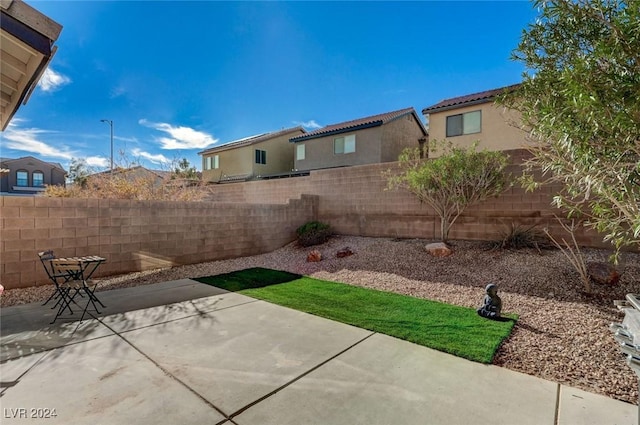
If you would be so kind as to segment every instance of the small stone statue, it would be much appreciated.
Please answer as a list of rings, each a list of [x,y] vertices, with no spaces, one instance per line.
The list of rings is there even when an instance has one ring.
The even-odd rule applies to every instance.
[[[501,299],[497,294],[497,285],[493,284],[488,284],[485,289],[486,293],[483,300],[483,304],[477,311],[478,314],[483,317],[492,319],[499,318],[501,313],[502,305]]]

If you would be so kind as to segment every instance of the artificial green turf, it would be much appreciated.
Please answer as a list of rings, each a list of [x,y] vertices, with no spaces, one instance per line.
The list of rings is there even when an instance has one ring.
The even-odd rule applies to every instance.
[[[491,363],[499,345],[510,333],[515,323],[516,316],[509,316],[513,320],[497,321],[482,318],[472,309],[397,294],[315,279],[275,270],[255,268],[227,274],[195,279],[201,282],[259,299],[402,339],[481,363]]]

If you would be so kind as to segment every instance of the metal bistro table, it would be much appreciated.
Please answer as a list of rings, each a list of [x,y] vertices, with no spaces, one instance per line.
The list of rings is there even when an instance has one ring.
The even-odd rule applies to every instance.
[[[89,284],[90,279],[100,265],[106,261],[104,257],[94,256],[73,257],[63,258],[57,258],[52,255],[49,258],[41,256],[44,265],[48,275],[57,288],[47,302],[54,298],[58,299],[53,308],[58,307],[56,315],[51,323],[54,323],[67,309],[72,315],[71,303],[83,309],[83,313],[79,320],[82,321],[87,311],[90,303],[98,314],[100,314],[97,304],[105,308],[107,307],[95,296],[95,290],[97,286],[97,282],[92,285]],[[78,296],[84,298],[86,294],[87,300],[84,308],[76,301]]]

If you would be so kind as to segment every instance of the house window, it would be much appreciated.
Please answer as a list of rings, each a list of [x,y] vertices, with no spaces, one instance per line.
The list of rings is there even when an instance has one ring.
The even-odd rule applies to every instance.
[[[16,185],[19,186],[25,187],[29,186],[28,177],[28,172],[26,171],[17,171],[16,176]]]
[[[481,111],[468,112],[468,113],[454,115],[446,117],[446,137],[458,136],[466,134],[481,133]]]
[[[211,163],[212,169],[218,169],[219,167],[219,155],[214,155],[212,158],[212,165]]]
[[[39,187],[44,186],[44,175],[41,171],[36,171],[32,173],[33,185],[35,187]]]
[[[334,140],[334,154],[342,154],[351,153],[355,152],[356,148],[355,143],[355,135],[347,135],[349,136],[339,137]]]
[[[266,151],[257,149],[255,151],[255,163],[258,164],[266,164]]]
[[[218,154],[213,156],[205,157],[205,162],[204,169],[207,170],[215,169],[219,168],[219,158]]]
[[[305,158],[305,146],[304,144],[300,144],[296,146],[296,160],[304,160]]]

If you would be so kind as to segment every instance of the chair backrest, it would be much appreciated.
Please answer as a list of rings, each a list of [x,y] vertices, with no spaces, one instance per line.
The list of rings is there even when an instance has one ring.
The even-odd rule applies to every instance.
[[[51,264],[50,260],[54,259],[56,258],[53,251],[51,250],[47,250],[49,251],[39,252],[38,255],[40,260],[46,272],[50,279],[54,279],[55,272],[54,271]]]
[[[59,274],[67,272],[78,272],[82,271],[81,263],[79,261],[75,260],[55,259],[50,260],[52,268],[56,274]]]

